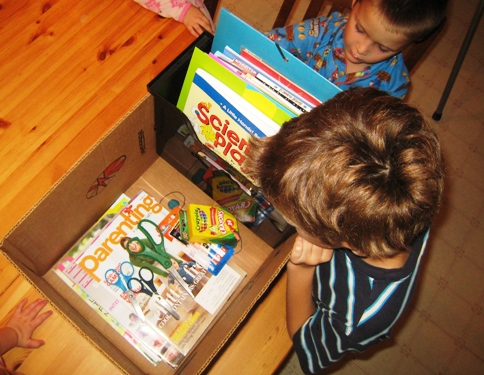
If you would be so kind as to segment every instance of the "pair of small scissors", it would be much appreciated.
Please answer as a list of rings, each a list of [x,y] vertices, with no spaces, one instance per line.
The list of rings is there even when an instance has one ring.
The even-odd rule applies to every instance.
[[[108,269],[105,274],[105,278],[108,285],[115,285],[121,289],[127,295],[132,306],[136,314],[140,320],[144,323],[148,323],[148,322],[137,300],[133,291],[128,288],[128,284],[131,277],[134,273],[134,269],[133,265],[129,262],[125,261],[126,262],[121,263],[119,272],[115,269]]]
[[[195,298],[191,290],[188,285],[175,268],[172,263],[171,255],[166,252],[164,245],[164,237],[160,228],[154,222],[144,219],[139,221],[138,227],[153,246],[154,250],[145,245],[138,237],[133,238],[128,241],[127,248],[128,253],[134,256],[140,255],[154,260],[164,267],[172,277],[174,277],[187,293],[193,298]],[[130,244],[134,242],[140,245],[140,252],[132,251]]]
[[[154,277],[152,270],[147,267],[141,267],[138,272],[139,278],[130,278],[128,282],[128,286],[130,290],[136,293],[144,293],[151,297],[155,298],[155,303],[168,313],[173,316],[176,320],[180,320],[180,316],[166,300],[158,293],[155,285],[153,281]]]

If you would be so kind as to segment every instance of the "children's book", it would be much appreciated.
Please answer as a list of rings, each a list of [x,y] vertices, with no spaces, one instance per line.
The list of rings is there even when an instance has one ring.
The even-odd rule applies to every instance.
[[[184,83],[182,87],[177,105],[178,108],[183,108],[190,90],[190,85],[194,78],[197,70],[201,69],[211,75],[245,100],[279,125],[280,125],[296,116],[264,93],[247,82],[239,75],[225,65],[214,59],[214,55],[207,54],[195,47],[185,78]]]
[[[289,80],[295,83],[311,95],[323,102],[331,98],[341,90],[328,80],[305,64],[290,53],[272,41],[265,35],[255,29],[226,9],[222,8],[219,13],[217,24],[217,28],[212,45],[211,52],[223,51],[227,45],[235,51],[240,51],[244,48],[248,49],[279,73],[283,75]]]
[[[253,65],[257,69],[264,72],[283,87],[286,87],[291,90],[297,95],[301,97],[310,104],[314,106],[321,104],[321,101],[316,98],[303,89],[298,85],[286,78],[286,77],[266,63],[259,57],[247,48],[242,48],[240,54],[245,60]]]
[[[166,210],[155,199],[142,191],[107,225],[98,237],[94,239],[87,249],[64,269],[63,273],[93,299],[136,338],[142,342],[153,351],[157,352],[175,368],[203,335],[244,277],[246,273],[234,266],[225,265],[216,277],[186,254],[194,245],[180,241],[178,235],[179,229],[174,228],[173,223],[178,222],[177,213]]]
[[[249,176],[244,169],[243,163],[250,150],[249,141],[250,137],[262,137],[276,134],[280,129],[279,125],[274,122],[221,82],[203,70],[198,68],[192,81],[185,80],[184,84],[190,87],[186,100],[182,105],[179,101],[179,108],[186,114],[199,141],[209,149],[243,174],[250,180]]]

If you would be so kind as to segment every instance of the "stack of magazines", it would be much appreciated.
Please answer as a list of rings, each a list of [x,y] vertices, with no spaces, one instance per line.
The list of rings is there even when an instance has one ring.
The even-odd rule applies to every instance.
[[[55,268],[55,272],[88,304],[103,317],[105,321],[154,365],[165,363],[174,368],[178,367],[189,352],[204,334],[247,273],[233,265],[225,265],[214,274],[210,269],[209,254],[220,254],[226,251],[221,245],[193,243],[182,241],[178,207],[170,211],[161,206],[152,196],[143,191],[131,200],[124,194],[105,212],[99,220],[66,255]]]

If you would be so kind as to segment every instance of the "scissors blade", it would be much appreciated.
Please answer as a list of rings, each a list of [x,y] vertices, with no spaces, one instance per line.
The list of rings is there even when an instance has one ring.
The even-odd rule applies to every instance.
[[[162,296],[157,296],[155,302],[160,306],[168,313],[173,316],[176,320],[180,320],[180,316],[179,315],[168,302],[161,297]]]
[[[164,338],[168,339],[164,333],[164,332],[160,330],[157,326],[147,319],[142,310],[132,291],[128,291],[130,292],[126,292],[136,314],[143,324],[149,327]],[[175,314],[178,315],[178,319],[176,320],[179,320],[179,315]]]
[[[148,321],[147,320],[138,302],[135,297],[134,293],[128,289],[126,292],[126,293],[135,312],[138,317],[142,322],[146,323]]]
[[[168,270],[171,276],[173,276],[187,293],[193,298],[195,298],[195,297],[188,285],[185,281],[180,275],[176,269],[172,266],[173,267],[168,268]]]

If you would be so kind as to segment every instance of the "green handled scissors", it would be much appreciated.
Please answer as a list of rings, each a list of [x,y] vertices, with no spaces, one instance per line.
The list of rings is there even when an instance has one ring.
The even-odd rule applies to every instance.
[[[154,249],[154,250],[147,246],[137,237],[130,239],[126,246],[128,253],[134,256],[140,256],[147,257],[156,261],[165,268],[172,277],[176,279],[186,292],[193,298],[195,298],[187,283],[185,281],[180,275],[173,265],[171,255],[166,252],[164,245],[164,237],[160,228],[154,222],[144,219],[139,221],[137,226],[150,242]],[[131,251],[130,244],[134,242],[140,245],[140,251]]]

